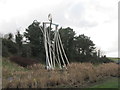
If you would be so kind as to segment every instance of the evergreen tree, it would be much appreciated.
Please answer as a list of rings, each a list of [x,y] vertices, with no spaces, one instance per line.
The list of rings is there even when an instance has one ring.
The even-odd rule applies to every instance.
[[[88,37],[83,34],[81,35],[80,35],[76,37],[75,38],[75,44],[76,50],[79,55],[82,61],[83,60],[86,61],[84,60],[89,61],[91,58],[92,60],[92,58],[95,54],[95,43],[94,45],[93,41],[90,40],[90,37]]]
[[[8,40],[12,40],[13,36],[12,32],[11,34],[10,32],[8,35]]]
[[[19,31],[17,31],[17,35],[15,35],[15,39],[16,43],[18,46],[18,55],[21,55],[22,51],[22,40],[23,38]]]
[[[73,60],[75,56],[75,52],[74,41],[75,32],[73,31],[74,30],[69,27],[66,28],[60,28],[59,32],[60,32],[61,37],[64,48],[68,57],[68,59]]]
[[[31,51],[31,55],[34,57],[38,57],[42,59],[44,59],[45,55],[44,47],[43,36],[43,35],[39,27],[39,23],[35,24],[34,21],[28,28],[28,30],[27,28],[25,33],[24,31],[24,35],[26,38],[26,42],[30,45]]]

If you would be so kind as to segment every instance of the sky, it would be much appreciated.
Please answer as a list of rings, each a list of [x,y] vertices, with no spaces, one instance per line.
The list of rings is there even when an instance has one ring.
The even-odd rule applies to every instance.
[[[101,50],[102,54],[104,54],[108,57],[118,57],[118,1],[120,0],[0,0],[0,33],[2,34],[6,34],[11,32],[14,34],[16,34],[16,30],[18,30],[22,32],[24,32],[27,27],[35,20],[38,20],[39,22],[48,21],[48,14],[50,13],[52,14],[53,22],[59,24],[60,27],[65,27],[63,28],[69,27],[73,28],[73,29],[76,33],[76,35],[84,34],[90,38],[95,44],[97,48]]]

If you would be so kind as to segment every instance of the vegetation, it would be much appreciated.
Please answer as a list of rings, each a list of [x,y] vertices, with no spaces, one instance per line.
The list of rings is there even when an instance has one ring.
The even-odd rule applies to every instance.
[[[110,78],[112,79],[106,80],[106,81],[102,83],[91,87],[92,88],[118,88],[118,78]]]
[[[42,32],[39,27],[39,24],[36,25],[35,26],[33,22],[32,24],[28,26],[28,27],[22,35],[19,30],[18,32],[17,30],[17,34],[15,36],[15,40],[13,40],[13,34],[10,33],[8,38],[2,38],[2,55],[3,57],[16,56],[26,57],[30,58],[34,58],[40,61],[40,62],[44,62],[45,58],[45,52],[44,45],[43,36]],[[68,58],[70,62],[83,62],[100,63],[106,63],[111,62],[113,61],[109,59],[104,56],[104,55],[100,57],[99,53],[96,49],[95,45],[91,39],[89,38],[91,37],[86,36],[83,34],[76,36],[75,32],[69,27],[65,28],[60,28],[59,30],[61,37],[63,45],[64,48]],[[51,30],[51,36],[53,35],[54,31],[55,30]],[[53,37],[51,37],[51,40],[53,40]],[[40,26],[41,28],[43,27],[41,26]],[[24,41],[23,39],[24,37]]]
[[[13,55],[16,55],[17,51],[17,47],[16,42],[15,44],[12,40],[6,39],[3,38],[2,41],[2,56],[5,57]]]
[[[15,35],[15,38],[16,44],[18,48],[18,55],[21,55],[22,51],[21,52],[22,46],[22,40],[23,38],[19,31],[17,31],[17,35]]]
[[[116,58],[108,57],[109,59],[117,63],[120,63],[120,58]]]
[[[11,70],[15,69],[13,70],[19,70],[17,68],[20,66],[16,64],[11,62],[6,58],[3,58],[2,60],[2,64],[3,68],[7,68],[7,69]]]
[[[27,88],[56,87],[86,87],[88,84],[97,82],[105,78],[110,77],[118,77],[120,76],[120,72],[118,72],[118,64],[115,63],[110,59],[103,55],[100,56],[100,51],[101,50],[97,51],[95,45],[91,39],[83,34],[76,36],[75,32],[70,27],[64,28],[60,28],[59,30],[64,48],[68,58],[70,62],[70,66],[67,66],[67,70],[63,68],[62,70],[56,67],[56,69],[52,71],[46,70],[44,65],[45,61],[45,51],[44,46],[43,35],[41,31],[38,24],[34,25],[34,23],[28,26],[28,27],[22,35],[19,30],[13,39],[14,35],[11,33],[9,33],[7,38],[2,38],[2,54],[3,58],[2,62],[3,68],[2,67],[3,77],[3,88]],[[52,36],[54,32],[51,27],[51,36]],[[51,42],[53,39],[53,37],[51,37]],[[40,27],[43,28],[41,25]]]
[[[33,59],[20,57],[16,56],[18,57],[13,56],[12,58],[11,56],[9,60],[16,63],[21,66],[26,67],[29,65],[38,64],[40,62],[38,61]]]
[[[104,79],[105,78],[113,76],[116,77],[120,76],[120,74],[118,74],[118,65],[114,63],[98,64],[100,65],[96,66],[90,63],[71,63],[69,67],[68,65],[68,70],[61,70],[57,69],[53,71],[50,71],[46,70],[43,64],[35,64],[31,66],[28,66],[26,69],[21,67],[6,60],[2,62],[4,63],[3,65],[4,69],[3,67],[3,88],[32,88],[55,87],[67,87],[65,86],[72,87],[84,87],[88,85],[89,84],[97,82]],[[14,65],[9,65],[12,64]],[[10,67],[12,68],[7,68]],[[10,63],[7,63],[8,62]]]

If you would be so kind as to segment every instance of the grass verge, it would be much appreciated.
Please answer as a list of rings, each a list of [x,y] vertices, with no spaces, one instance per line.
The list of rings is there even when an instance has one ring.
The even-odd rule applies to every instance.
[[[107,80],[102,83],[95,85],[89,88],[118,88],[118,78],[109,78],[111,79]]]

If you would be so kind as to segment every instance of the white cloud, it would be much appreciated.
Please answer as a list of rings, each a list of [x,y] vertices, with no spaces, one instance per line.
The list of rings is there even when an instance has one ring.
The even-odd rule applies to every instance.
[[[64,0],[0,0],[0,13],[1,11],[0,18],[0,33],[6,34],[5,33],[11,32],[15,33],[16,31],[16,29],[21,29],[21,31],[25,31],[23,30],[29,26],[32,22],[32,21],[36,19],[40,21],[46,21],[47,19],[47,15],[51,12],[53,16],[53,20],[55,23],[59,23],[61,26],[66,27],[68,26],[73,28],[76,32],[77,34],[81,34],[83,33],[88,36],[90,36],[92,40],[93,40],[97,47],[101,48],[108,56],[110,55],[112,56],[116,56],[118,55],[114,53],[117,53],[118,48],[117,44],[118,40],[117,41],[118,34],[117,36],[118,30],[118,24],[117,26],[118,18],[118,0],[68,0],[70,1]],[[112,51],[113,51],[113,55],[112,55]]]

